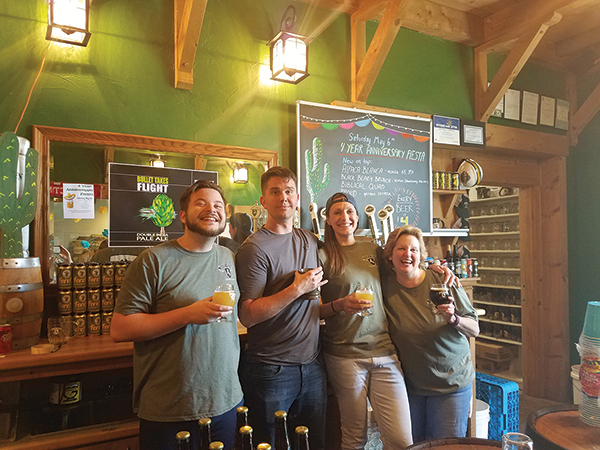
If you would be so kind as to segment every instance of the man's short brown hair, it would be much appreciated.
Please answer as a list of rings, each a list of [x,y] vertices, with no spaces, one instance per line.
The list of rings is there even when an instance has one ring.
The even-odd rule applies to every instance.
[[[179,200],[179,205],[180,211],[187,211],[192,193],[204,188],[213,189],[217,191],[221,195],[224,205],[228,204],[227,203],[222,188],[217,184],[210,180],[200,179],[186,189],[181,196]]]
[[[274,166],[261,175],[261,191],[264,196],[265,191],[269,181],[272,178],[278,177],[286,181],[293,180],[297,189],[298,185],[297,178],[296,174],[289,169],[281,166]]]

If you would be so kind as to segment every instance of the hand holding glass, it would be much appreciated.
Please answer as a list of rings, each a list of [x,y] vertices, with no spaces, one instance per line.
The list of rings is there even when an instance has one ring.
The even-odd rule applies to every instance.
[[[355,292],[355,298],[362,300],[368,300],[372,304],[374,300],[374,293],[370,285],[363,286],[359,283]],[[371,305],[368,309],[363,309],[356,314],[363,317],[367,316],[371,316],[373,313],[373,308]]]
[[[429,295],[429,303],[432,304],[432,309],[434,313],[437,313],[437,306],[450,303],[452,302],[449,298],[450,292],[446,284],[442,283],[433,283],[431,287]]]
[[[218,286],[215,290],[213,296],[213,303],[224,306],[229,306],[234,307],[236,299],[235,291],[232,284],[225,283]],[[224,317],[219,317],[215,322],[232,322],[228,315]]]

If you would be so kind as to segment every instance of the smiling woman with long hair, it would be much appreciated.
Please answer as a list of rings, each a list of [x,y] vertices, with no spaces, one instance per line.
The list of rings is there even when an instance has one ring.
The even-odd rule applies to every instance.
[[[475,375],[470,353],[468,338],[477,336],[479,332],[476,312],[472,306],[463,288],[450,287],[449,303],[433,307],[428,301],[432,283],[442,283],[441,278],[431,270],[423,270],[423,263],[427,255],[421,230],[411,226],[405,226],[391,232],[383,253],[383,262],[387,269],[382,277],[382,286],[390,333],[402,362],[409,398],[414,441],[465,436],[472,393],[472,382]]]
[[[378,245],[368,242],[357,242],[353,236],[358,224],[356,201],[349,194],[337,193],[326,202],[325,244],[319,255],[323,262],[325,278],[329,280],[321,289],[322,300],[321,317],[326,319],[323,343],[323,350],[329,381],[335,392],[338,401],[341,420],[343,450],[363,449],[367,439],[367,398],[371,403],[385,449],[403,449],[412,443],[408,401],[401,366],[389,334],[383,305],[377,260]],[[372,286],[374,303],[356,298],[355,292],[359,284]],[[362,315],[357,314],[368,309],[372,309],[372,315]]]

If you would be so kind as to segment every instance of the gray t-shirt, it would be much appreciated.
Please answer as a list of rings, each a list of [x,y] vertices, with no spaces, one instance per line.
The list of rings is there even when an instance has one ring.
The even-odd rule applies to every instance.
[[[383,304],[376,251],[379,247],[375,244],[357,241],[354,245],[340,247],[347,258],[348,263],[343,273],[338,278],[331,278],[325,270],[328,283],[321,288],[322,303],[327,303],[355,292],[359,283],[363,286],[370,285],[374,293],[373,315],[362,317],[356,314],[350,315],[342,311],[326,319],[326,323],[322,349],[327,353],[335,356],[349,358],[363,358],[387,356],[394,354],[395,350],[389,334],[386,315]],[[321,249],[319,254],[325,268],[327,259],[325,251]]]
[[[303,268],[314,268],[318,267],[317,242],[316,237],[306,230],[295,228],[289,234],[276,234],[263,227],[246,239],[239,249],[236,258],[236,265],[241,295],[241,301],[271,296],[292,284],[296,271]],[[273,317],[248,328],[248,346],[245,353],[249,360],[278,365],[308,364],[317,357],[319,349],[319,301],[308,300],[303,296],[294,301]]]
[[[139,417],[146,420],[162,422],[187,421],[220,415],[232,409],[241,401],[243,396],[237,373],[239,361],[239,340],[236,321],[237,315],[234,309],[233,322],[189,325],[163,336],[134,344],[134,384],[133,405]],[[217,284],[229,280],[235,287],[238,298],[234,259],[230,250],[217,245],[207,252],[191,252],[181,247],[175,239],[149,249],[140,254],[129,267],[115,306],[115,312],[125,315],[140,313],[161,313],[190,305],[194,302],[212,295]]]
[[[408,393],[419,395],[433,395],[448,394],[466,386],[473,381],[475,374],[471,358],[470,348],[468,339],[454,327],[448,324],[441,315],[435,315],[427,304],[431,283],[442,283],[442,276],[427,269],[425,278],[421,284],[412,288],[406,288],[399,284],[393,273],[381,279],[384,296],[384,302],[388,316],[391,337],[398,350],[404,372]],[[457,289],[451,286],[450,290],[455,302],[457,315],[468,317],[477,321],[477,314],[463,288]]]

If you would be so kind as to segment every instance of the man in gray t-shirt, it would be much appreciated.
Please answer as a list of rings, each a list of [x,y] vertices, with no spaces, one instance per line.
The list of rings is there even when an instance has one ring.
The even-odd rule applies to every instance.
[[[272,167],[261,178],[261,204],[269,214],[265,226],[247,238],[238,250],[236,264],[241,295],[239,313],[241,322],[248,328],[248,347],[242,359],[240,374],[246,404],[249,409],[249,421],[254,430],[256,442],[274,442],[275,424],[274,413],[279,410],[287,411],[290,431],[299,424],[309,427],[310,447],[314,450],[324,449],[324,431],[326,400],[325,371],[317,358],[319,351],[319,302],[305,295],[324,284],[322,267],[318,265],[317,240],[312,233],[293,227],[294,217],[299,198],[295,173],[283,167]],[[304,268],[312,269],[302,275],[297,271]]]
[[[186,190],[180,200],[180,217],[184,227],[184,235],[178,239],[161,244],[145,251],[133,262],[127,273],[116,304],[111,330],[111,335],[116,342],[134,341],[134,389],[133,404],[140,420],[140,450],[156,449],[167,450],[176,448],[176,432],[188,430],[192,436],[192,448],[196,448],[197,420],[208,416],[212,421],[213,438],[224,442],[227,449],[232,447],[235,434],[236,407],[242,404],[243,396],[237,373],[239,358],[239,342],[234,307],[214,304],[211,298],[217,284],[230,283],[238,293],[233,255],[230,250],[214,244],[214,237],[223,232],[225,225],[225,201],[222,190],[215,183],[200,180]],[[227,323],[214,323],[227,315],[233,320]]]

